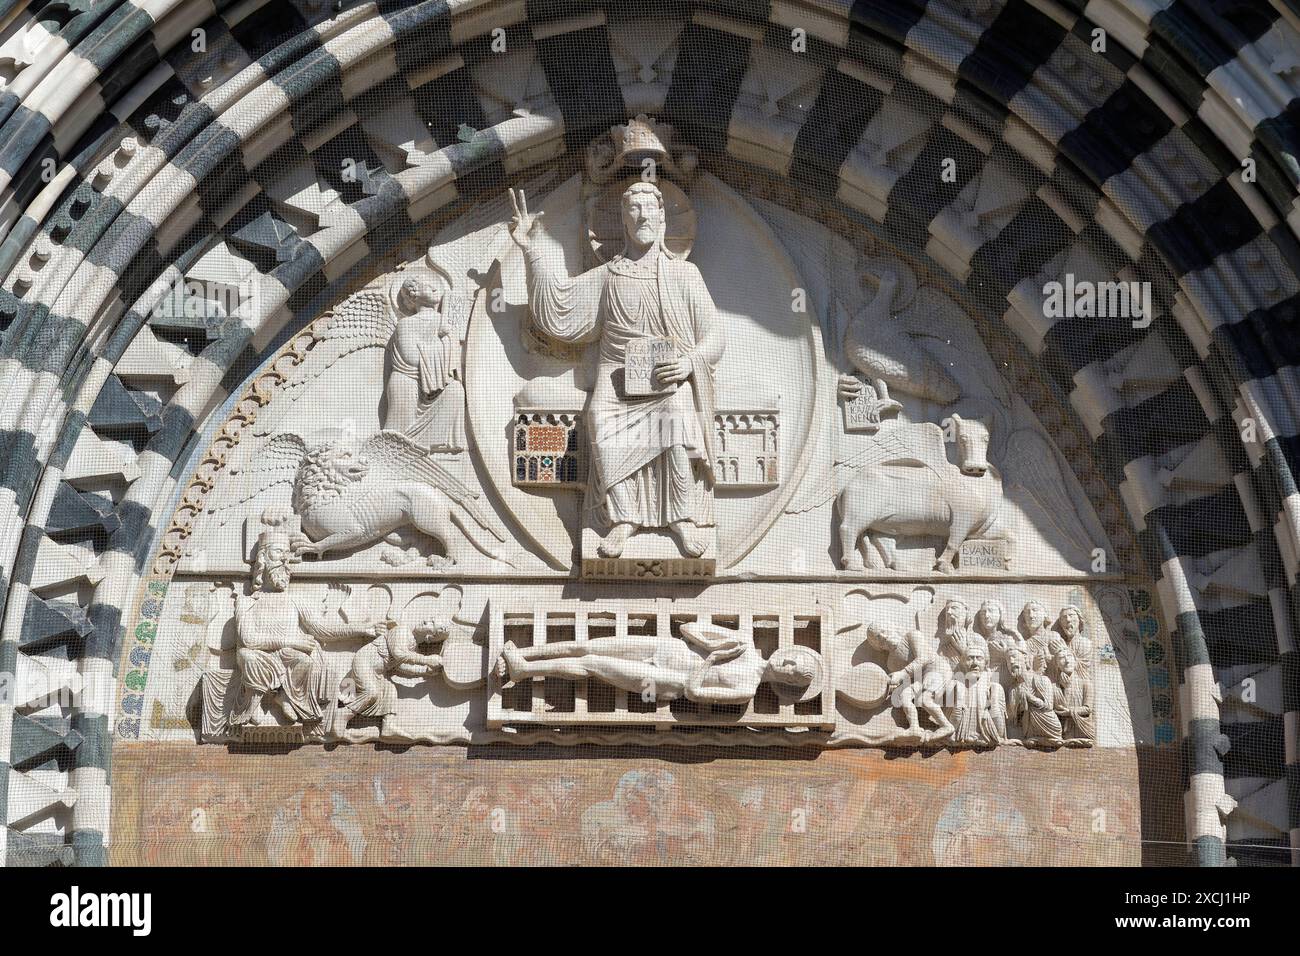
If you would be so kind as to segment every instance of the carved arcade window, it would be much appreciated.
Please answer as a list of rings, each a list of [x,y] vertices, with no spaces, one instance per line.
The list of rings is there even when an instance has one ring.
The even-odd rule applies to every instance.
[[[778,432],[779,412],[773,409],[762,410],[722,411],[716,414],[715,422],[718,438],[715,466],[716,484],[721,487],[748,488],[772,488],[780,484]]]
[[[581,433],[582,412],[569,410],[521,409],[516,411],[511,433],[512,481],[516,487],[582,487],[586,480],[586,450]],[[714,418],[714,427],[718,442],[714,478],[720,488],[751,489],[773,488],[780,485],[779,450],[779,411],[775,409],[718,410]]]
[[[580,412],[572,412],[520,409],[516,415],[513,430],[512,456],[514,485],[522,487],[537,486],[581,487],[586,482],[586,451],[581,439]]]

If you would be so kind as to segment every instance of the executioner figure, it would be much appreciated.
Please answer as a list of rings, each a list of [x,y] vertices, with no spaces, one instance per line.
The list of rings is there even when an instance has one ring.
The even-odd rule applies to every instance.
[[[422,648],[444,641],[450,632],[447,623],[434,620],[426,620],[412,626],[390,621],[388,630],[357,651],[341,688],[340,703],[334,715],[333,735],[341,739],[347,738],[349,721],[354,717],[372,717],[381,719],[380,738],[386,740],[412,740],[414,735],[397,721],[398,689],[393,677],[428,678],[440,672],[442,663],[440,655],[423,653]]]
[[[748,634],[688,621],[681,626],[682,639],[647,635],[601,637],[583,641],[566,641],[520,649],[508,641],[497,664],[497,674],[507,685],[524,679],[550,677],[573,680],[594,678],[618,688],[663,702],[680,699],[721,704],[744,704],[753,699],[761,682],[770,681],[804,693],[816,680],[820,665],[812,651],[802,647],[780,648],[765,660]]]
[[[510,194],[515,207],[510,233],[524,252],[531,316],[537,331],[566,343],[599,342],[598,376],[586,410],[592,462],[586,504],[592,527],[609,529],[598,550],[606,558],[619,557],[630,535],[641,529],[671,528],[684,554],[697,558],[707,550],[713,533],[713,453],[711,438],[715,407],[715,371],[724,349],[724,339],[708,289],[697,267],[669,251],[665,244],[666,215],[663,194],[652,182],[635,182],[621,196],[625,249],[610,261],[573,278],[558,272],[558,248],[539,242],[535,226],[542,213],[530,214],[522,192]],[[668,340],[676,356],[656,363],[651,373],[656,395],[627,395],[625,369],[629,343],[640,338]]]
[[[895,737],[899,741],[926,742],[943,739],[952,735],[955,729],[944,710],[945,696],[953,684],[953,664],[940,650],[938,638],[928,636],[916,629],[904,633],[872,623],[867,627],[867,638],[871,646],[888,654],[888,689],[892,706],[903,713],[907,726]],[[920,724],[920,711],[924,711],[938,727],[934,730],[924,730]],[[961,614],[964,620],[965,609],[962,605]]]

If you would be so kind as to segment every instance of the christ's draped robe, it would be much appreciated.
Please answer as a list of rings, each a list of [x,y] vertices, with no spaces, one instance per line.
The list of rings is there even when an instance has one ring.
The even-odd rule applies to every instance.
[[[607,527],[622,523],[654,529],[686,519],[700,526],[712,526],[713,427],[715,407],[715,373],[725,345],[713,302],[697,266],[659,250],[654,262],[642,264],[620,257],[573,278],[550,274],[542,251],[528,250],[529,303],[535,327],[550,338],[569,343],[599,342],[597,379],[585,413],[592,457],[587,502],[594,524]],[[623,370],[627,343],[638,336],[671,339],[679,356],[690,364],[691,378],[661,396],[627,397],[623,390]]]

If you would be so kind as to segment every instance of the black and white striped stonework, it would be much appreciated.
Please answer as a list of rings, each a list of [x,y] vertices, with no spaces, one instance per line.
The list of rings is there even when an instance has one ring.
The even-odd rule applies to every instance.
[[[711,160],[758,168],[832,204],[898,248],[950,274],[985,317],[1012,331],[1093,445],[1093,458],[1125,510],[1180,652],[1189,839],[1200,863],[1275,862],[1300,853],[1300,677],[1295,643],[1300,611],[1300,398],[1300,62],[1300,14],[1285,0],[1239,4],[1194,0],[799,0],[690,2],[396,2],[105,0],[65,4],[0,0],[0,575],[0,675],[41,672],[81,691],[70,721],[34,721],[23,701],[0,706],[0,854],[9,864],[105,862],[122,617],[209,417],[280,341],[433,216],[497,191],[637,111],[666,118]],[[188,380],[160,405],[123,363],[178,278],[199,278],[214,245],[231,252],[256,290],[257,313],[171,334],[195,355]],[[1042,286],[1067,272],[1152,281],[1159,313],[1146,335],[1089,321],[1043,318]],[[956,228],[982,190],[997,189],[1006,203],[978,219],[978,243]],[[29,826],[57,802],[72,803],[67,830],[55,833]],[[510,88],[496,68],[498,55],[514,56],[532,83]],[[1215,806],[1225,791],[1240,800],[1225,842]],[[628,37],[662,37],[659,57],[639,63]],[[1248,586],[1215,584],[1242,565],[1259,569]],[[1233,691],[1249,678],[1260,690],[1249,707]],[[506,29],[508,54],[490,52],[493,29]],[[355,182],[339,176],[343,157],[365,169]],[[1144,387],[1125,388],[1125,370],[1141,364]],[[807,53],[791,52],[791,29],[807,31]],[[938,166],[955,158],[956,182],[941,182]],[[1105,30],[1106,51],[1093,52],[1095,29]],[[1242,160],[1254,160],[1255,180],[1243,182]]]

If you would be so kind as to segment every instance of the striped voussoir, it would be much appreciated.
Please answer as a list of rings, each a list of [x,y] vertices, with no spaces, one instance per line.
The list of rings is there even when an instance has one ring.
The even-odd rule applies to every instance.
[[[898,248],[947,272],[976,310],[1013,332],[1091,446],[1096,465],[1125,509],[1175,639],[1181,668],[1188,838],[1200,863],[1269,862],[1300,851],[1300,672],[1295,645],[1300,557],[1300,412],[1296,405],[1300,279],[1300,64],[1296,14],[1283,2],[1071,0],[800,0],[688,2],[397,2],[102,0],[60,5],[0,0],[0,568],[4,578],[0,671],[20,692],[0,705],[0,855],[9,864],[105,862],[122,617],[209,418],[281,340],[430,219],[583,146],[595,133],[640,111],[660,115],[703,151],[777,176],[839,208]],[[1069,273],[1096,280],[1141,279],[1153,283],[1156,315],[1146,331],[1088,319],[1045,319],[1042,286]],[[192,315],[173,305],[186,279],[238,286],[249,308]],[[43,702],[21,691],[75,693],[67,720],[33,716]],[[156,395],[162,357],[185,356],[185,375]],[[213,249],[239,272],[213,272]],[[1221,824],[1233,797],[1232,841]]]

